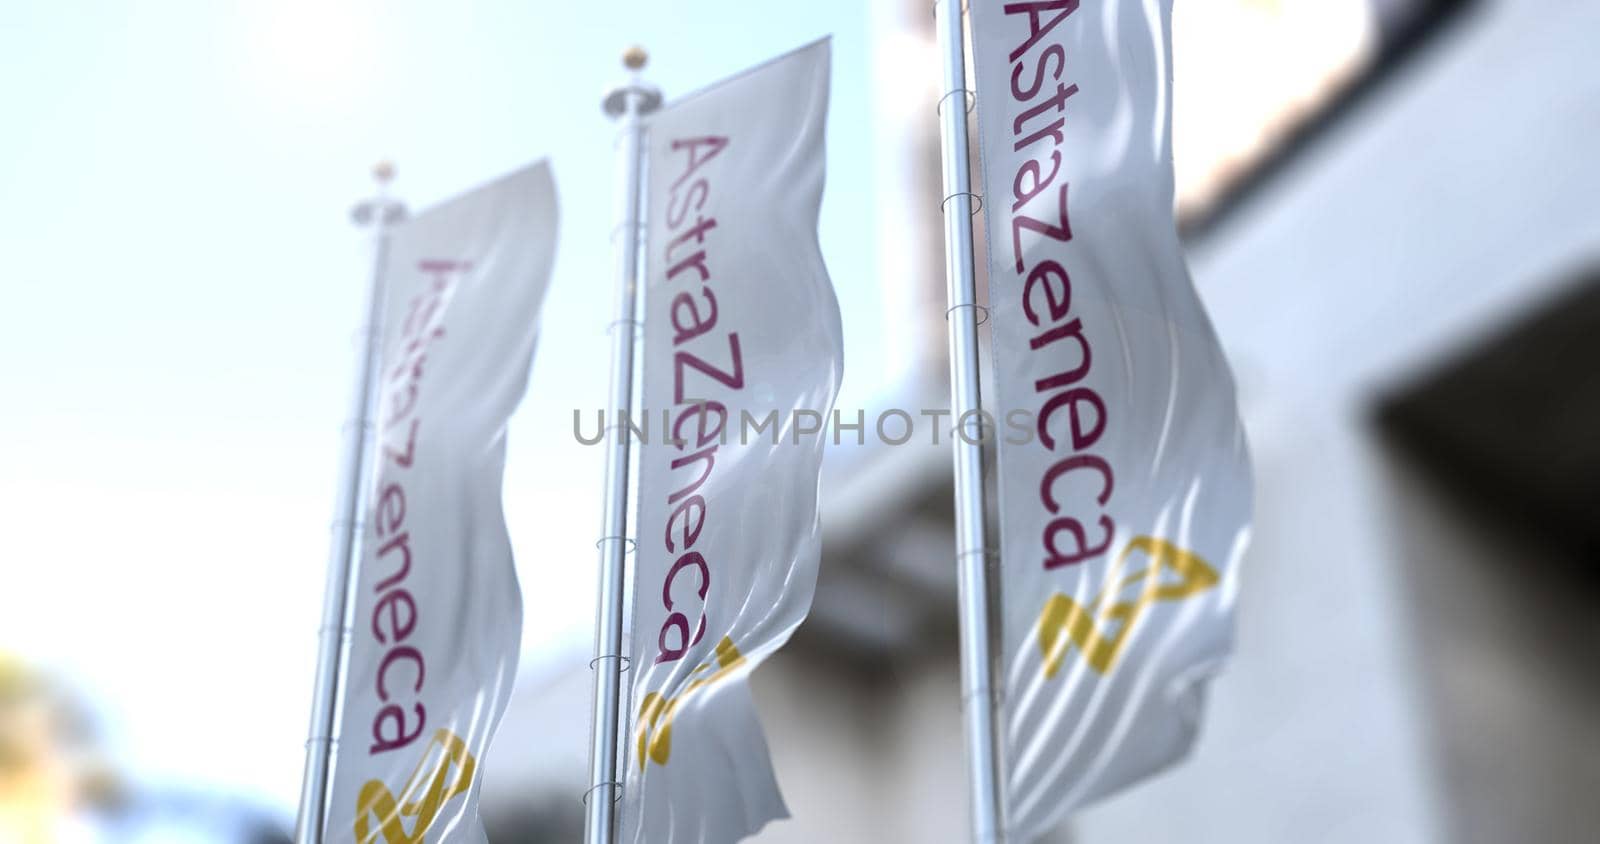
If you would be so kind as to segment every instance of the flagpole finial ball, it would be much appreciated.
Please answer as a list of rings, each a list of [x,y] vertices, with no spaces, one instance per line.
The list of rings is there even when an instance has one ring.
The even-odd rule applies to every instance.
[[[646,64],[648,59],[648,53],[640,46],[634,45],[627,48],[622,55],[622,60],[625,67],[630,70],[635,71],[641,70]]]
[[[386,184],[392,181],[395,175],[395,167],[392,161],[385,160],[379,162],[373,167],[372,172],[373,178],[380,183]]]

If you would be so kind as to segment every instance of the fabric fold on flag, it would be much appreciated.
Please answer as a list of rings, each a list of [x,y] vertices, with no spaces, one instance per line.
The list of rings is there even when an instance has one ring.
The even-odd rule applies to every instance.
[[[824,179],[824,130],[828,97],[830,44],[824,39],[677,102],[648,119],[646,151],[648,175],[642,409],[657,426],[638,450],[638,508],[623,825],[625,838],[637,842],[732,842],[787,814],[747,685],[748,674],[788,639],[810,609],[819,560],[818,487],[823,438],[801,432],[798,420],[828,418],[842,374],[842,335],[838,306],[817,242],[817,225]]]
[[[1251,513],[1251,474],[1231,373],[1189,277],[1174,222],[1170,131],[1171,97],[1170,1],[972,0],[971,25],[988,239],[994,378],[991,407],[1006,415],[1026,410],[1026,437],[1011,431],[998,444],[1001,549],[1003,732],[1009,829],[1018,840],[1034,840],[1083,805],[1168,766],[1187,752],[1197,729],[1205,684],[1231,648],[1233,604]]]
[[[383,266],[384,299],[375,432],[359,569],[352,583],[354,607],[325,841],[390,844],[485,839],[477,812],[483,757],[511,692],[518,658],[523,610],[501,503],[507,421],[526,389],[540,309],[554,256],[557,214],[554,184],[547,164],[539,162],[424,212],[392,229]]]

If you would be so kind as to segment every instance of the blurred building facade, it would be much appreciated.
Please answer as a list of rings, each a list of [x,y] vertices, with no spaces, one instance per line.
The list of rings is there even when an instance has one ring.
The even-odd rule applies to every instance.
[[[1279,124],[1242,146],[1224,139],[1206,164],[1179,159],[1179,184],[1192,186],[1190,265],[1236,371],[1256,469],[1256,527],[1243,581],[1236,657],[1212,689],[1199,745],[1181,767],[1080,814],[1057,840],[1081,842],[1572,842],[1600,826],[1600,808],[1586,796],[1600,780],[1600,692],[1592,675],[1597,641],[1592,535],[1552,528],[1511,507],[1460,503],[1462,488],[1513,483],[1470,459],[1501,440],[1461,433],[1462,448],[1429,458],[1422,444],[1450,439],[1475,407],[1519,400],[1504,384],[1535,383],[1539,414],[1568,422],[1536,428],[1547,447],[1528,460],[1579,461],[1574,471],[1541,481],[1558,502],[1596,488],[1584,421],[1595,415],[1592,366],[1550,372],[1552,353],[1516,355],[1518,337],[1551,334],[1538,314],[1589,308],[1600,258],[1600,166],[1593,154],[1600,131],[1600,6],[1575,0],[1480,0],[1463,8],[1425,40],[1403,42],[1407,55],[1314,134]],[[834,449],[825,468],[823,571],[812,615],[789,646],[755,674],[754,692],[793,819],[763,831],[760,842],[961,841],[966,825],[958,703],[948,447],[846,447]],[[932,22],[926,2],[874,3],[880,270],[901,385],[864,410],[946,407]],[[570,672],[523,677],[487,768],[485,807],[496,842],[575,840],[586,771],[589,675],[575,653]],[[1328,109],[1363,68],[1379,64],[1403,2],[1378,2],[1329,61],[1296,113]],[[1185,107],[1185,57],[1197,64],[1233,48],[1213,26],[1206,42],[1179,47],[1177,146],[1207,112]],[[1581,323],[1553,359],[1600,360],[1600,334]],[[1235,78],[1274,73],[1272,64],[1234,69]],[[1293,157],[1262,158],[1292,140]],[[1466,476],[1437,472],[1440,464],[1465,466]]]

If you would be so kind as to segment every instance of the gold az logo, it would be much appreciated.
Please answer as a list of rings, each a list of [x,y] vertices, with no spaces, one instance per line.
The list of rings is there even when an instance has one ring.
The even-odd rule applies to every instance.
[[[380,833],[385,844],[423,844],[426,835],[437,819],[442,805],[469,788],[476,769],[476,761],[461,738],[441,727],[434,735],[431,742],[424,748],[422,758],[397,797],[380,779],[369,780],[359,792],[354,830],[358,844],[373,844]],[[405,830],[404,822],[407,818],[413,821],[411,833]],[[374,815],[379,827],[375,831],[371,824]]]
[[[646,766],[646,756],[660,765],[666,765],[670,756],[672,724],[677,710],[682,702],[698,689],[716,682],[744,663],[744,659],[729,637],[724,636],[714,648],[718,669],[710,674],[690,681],[678,696],[669,699],[656,692],[649,692],[643,700],[639,710],[637,736],[637,753],[641,770]],[[710,669],[709,664],[701,664],[694,669],[691,676]]]
[[[1138,620],[1157,601],[1180,601],[1217,586],[1219,574],[1200,557],[1159,539],[1142,535],[1132,540],[1121,552],[1107,574],[1105,589],[1086,606],[1079,605],[1064,593],[1056,593],[1046,603],[1037,625],[1046,679],[1055,677],[1064,662],[1069,642],[1082,650],[1091,669],[1105,675],[1116,663]],[[1128,559],[1136,551],[1143,551],[1148,558],[1144,567],[1128,574]],[[1114,600],[1130,587],[1138,587],[1133,600]],[[1164,569],[1172,571],[1179,579],[1163,583],[1160,579]],[[1105,632],[1115,624],[1114,632]]]

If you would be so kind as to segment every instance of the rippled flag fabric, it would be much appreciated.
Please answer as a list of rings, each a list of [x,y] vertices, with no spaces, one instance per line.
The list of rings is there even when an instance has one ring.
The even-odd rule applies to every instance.
[[[823,439],[811,430],[831,412],[842,372],[842,336],[838,306],[817,242],[817,225],[824,179],[824,137],[831,45],[824,39],[669,105],[648,122],[647,267],[642,404],[655,428],[639,450],[637,539],[630,662],[631,696],[624,795],[623,833],[632,842],[732,842],[754,833],[770,820],[787,816],[747,683],[748,673],[783,644],[809,611],[819,563],[818,485]]]
[[[501,505],[506,423],[526,389],[541,302],[548,284],[556,237],[556,197],[549,169],[542,161],[421,213],[392,229],[382,271],[385,284],[375,437],[359,572],[351,585],[355,592],[341,720],[324,841],[384,844],[485,840],[477,809],[484,755],[511,692],[519,651],[522,607]]]
[[[1020,840],[1033,840],[1081,806],[1168,766],[1187,752],[1197,729],[1205,686],[1231,648],[1232,608],[1251,512],[1251,474],[1230,371],[1189,277],[1174,222],[1171,147],[1170,0],[973,0],[970,7],[988,239],[996,406],[1008,415],[999,448],[1004,736],[1009,826]]]

